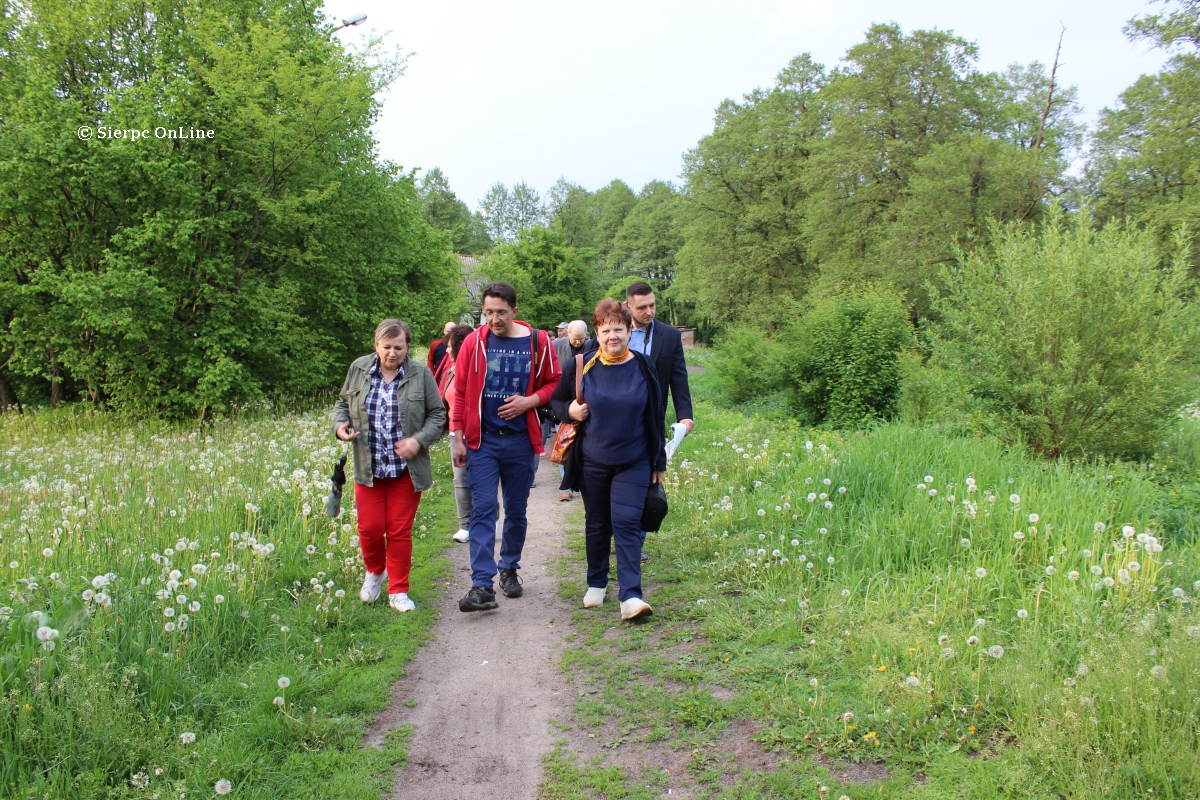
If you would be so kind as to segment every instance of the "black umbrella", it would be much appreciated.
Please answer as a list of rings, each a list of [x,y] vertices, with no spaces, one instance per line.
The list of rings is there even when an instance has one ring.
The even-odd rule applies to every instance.
[[[325,514],[332,518],[336,518],[340,515],[343,490],[346,481],[346,477],[344,468],[347,460],[347,455],[342,455],[334,468],[331,477],[331,490],[325,504]]]

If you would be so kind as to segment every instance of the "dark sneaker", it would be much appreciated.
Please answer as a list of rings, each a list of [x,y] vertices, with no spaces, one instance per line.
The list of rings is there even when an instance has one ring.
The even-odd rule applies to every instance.
[[[640,556],[640,563],[645,563],[649,562],[650,558],[649,554],[643,552]]]
[[[521,580],[515,569],[506,569],[499,572],[499,585],[506,597],[511,598],[521,597],[523,590],[521,584]]]
[[[490,587],[473,586],[467,594],[459,602],[460,611],[466,612],[498,609],[494,591]]]

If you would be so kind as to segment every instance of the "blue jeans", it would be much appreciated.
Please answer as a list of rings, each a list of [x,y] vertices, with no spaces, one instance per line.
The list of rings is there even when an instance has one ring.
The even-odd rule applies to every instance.
[[[593,588],[604,588],[608,585],[610,551],[615,543],[620,601],[642,596],[640,558],[641,552],[640,523],[651,474],[649,462],[644,460],[622,467],[606,467],[585,461],[582,465],[581,492],[585,508],[585,546],[588,564],[587,585]]]
[[[483,431],[479,449],[468,450],[467,477],[474,503],[469,531],[469,544],[473,586],[491,587],[498,570],[518,569],[527,530],[526,510],[533,477],[533,447],[527,433],[505,436]],[[495,558],[496,523],[499,513],[496,490],[499,484],[505,511],[499,562]]]

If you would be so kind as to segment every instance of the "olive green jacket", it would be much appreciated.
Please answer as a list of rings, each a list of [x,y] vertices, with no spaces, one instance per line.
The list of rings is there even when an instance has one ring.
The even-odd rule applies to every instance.
[[[406,461],[415,490],[422,493],[433,485],[429,449],[441,436],[446,420],[445,407],[432,374],[425,365],[412,361],[406,356],[402,364],[404,376],[397,389],[400,413],[400,424],[404,437],[414,437],[420,445],[419,453]],[[373,463],[369,439],[369,421],[365,404],[370,385],[370,371],[377,356],[371,354],[356,359],[350,367],[332,414],[334,433],[345,422],[349,421],[353,429],[363,433],[353,441],[354,483],[373,486]]]

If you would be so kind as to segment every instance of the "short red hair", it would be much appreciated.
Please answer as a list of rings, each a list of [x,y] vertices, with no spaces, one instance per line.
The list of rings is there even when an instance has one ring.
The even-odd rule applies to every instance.
[[[603,325],[607,325],[619,323],[624,325],[628,329],[632,329],[632,314],[624,304],[612,299],[604,299],[598,303],[594,312],[593,321],[596,331]]]

